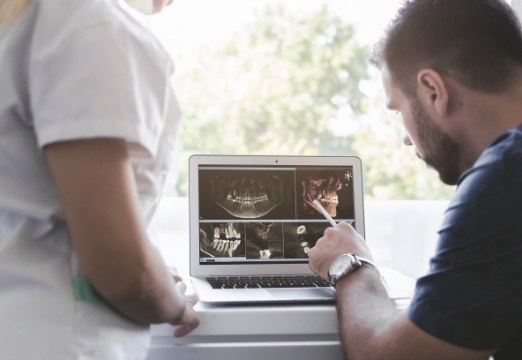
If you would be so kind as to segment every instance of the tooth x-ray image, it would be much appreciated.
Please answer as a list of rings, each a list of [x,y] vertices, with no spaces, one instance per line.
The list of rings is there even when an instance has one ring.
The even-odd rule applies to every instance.
[[[284,224],[283,229],[285,242],[284,247],[284,254],[285,258],[307,258],[309,250],[313,247],[318,239],[322,237],[325,229],[330,226],[328,223],[308,223],[288,223]]]
[[[313,203],[312,200],[317,199],[325,209],[333,218],[344,219],[354,219],[353,194],[353,176],[350,169],[344,170],[325,170],[315,171],[311,169],[297,171],[296,176],[296,182],[298,187],[297,192],[300,196],[297,200],[296,204],[297,208],[297,217],[301,219],[324,219]]]
[[[245,225],[246,229],[246,259],[260,259],[283,258],[283,236],[282,223],[276,223],[268,222],[264,223],[260,222],[261,223],[250,223]]]
[[[198,191],[200,235],[200,256],[203,262],[213,261],[236,263],[279,262],[306,263],[309,251],[330,224],[314,206],[313,200],[317,199],[331,216],[336,220],[353,221],[355,217],[353,199],[353,175],[351,167],[282,167],[264,166],[256,168],[239,165],[200,167],[198,174]]]
[[[286,219],[295,217],[295,210],[294,201],[295,197],[293,173],[289,171],[275,171],[271,172],[251,170],[231,170],[216,170],[200,172],[200,218],[205,219],[261,219],[265,218],[276,219]]]
[[[200,226],[200,257],[245,257],[245,236],[244,225],[240,223],[202,223]]]

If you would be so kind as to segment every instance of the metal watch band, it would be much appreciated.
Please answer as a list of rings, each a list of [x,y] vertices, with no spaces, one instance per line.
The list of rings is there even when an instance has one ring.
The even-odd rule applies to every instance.
[[[363,257],[361,257],[352,253],[351,253],[355,258],[363,264],[373,266],[371,267],[377,268],[375,264],[371,261]]]
[[[338,257],[343,256],[349,256],[355,262],[352,262],[352,266],[351,270],[350,270],[345,273],[338,276],[331,276],[330,272],[329,275],[329,281],[331,285],[335,287],[339,280],[340,280],[350,275],[363,265],[368,265],[373,267],[377,269],[377,268],[373,262],[363,257],[361,257],[352,253],[346,253],[338,256]]]

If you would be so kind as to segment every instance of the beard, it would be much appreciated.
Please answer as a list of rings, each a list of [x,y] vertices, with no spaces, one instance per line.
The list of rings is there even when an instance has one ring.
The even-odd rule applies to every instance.
[[[427,113],[423,108],[419,100],[415,98],[412,101],[411,105],[413,121],[416,127],[418,135],[417,141],[423,151],[423,156],[417,155],[430,167],[437,171],[442,182],[448,185],[456,185],[461,172],[459,166],[459,154],[460,148],[458,143],[457,143],[435,125]]]

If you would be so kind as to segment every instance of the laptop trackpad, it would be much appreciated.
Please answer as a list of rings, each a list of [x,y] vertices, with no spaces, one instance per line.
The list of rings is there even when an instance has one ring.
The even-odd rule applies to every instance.
[[[270,295],[274,300],[289,301],[335,301],[335,290],[328,288],[319,288],[305,289],[301,288],[296,291],[296,289],[266,289]]]

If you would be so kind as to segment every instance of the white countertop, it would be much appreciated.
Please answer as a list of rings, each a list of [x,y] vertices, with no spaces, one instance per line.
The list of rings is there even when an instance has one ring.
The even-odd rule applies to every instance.
[[[174,327],[166,324],[152,326],[152,345],[147,360],[211,358],[217,360],[247,359],[251,360],[280,359],[314,359],[318,358],[343,359],[339,341],[336,310],[335,305],[309,304],[297,305],[293,304],[283,305],[279,304],[228,306],[198,303],[195,308],[201,320],[200,326],[185,338],[173,338]],[[167,198],[161,204],[151,230],[151,236],[158,247],[167,265],[176,267],[182,277],[188,280],[188,205],[185,198]],[[398,307],[403,308],[407,305],[414,288],[414,280],[388,267],[378,267],[387,285],[391,298],[403,297],[407,299],[395,301]]]

